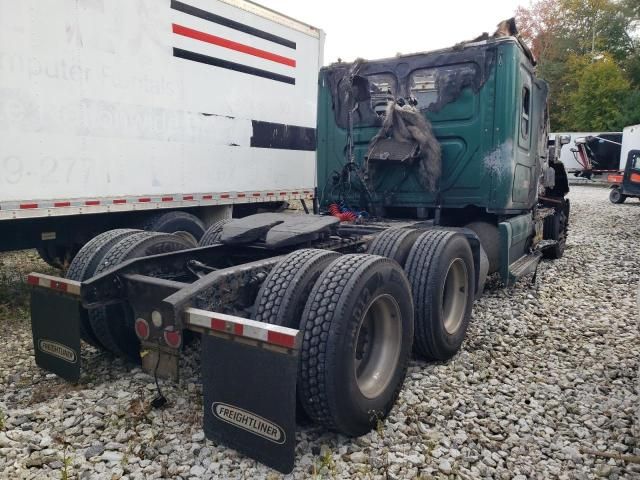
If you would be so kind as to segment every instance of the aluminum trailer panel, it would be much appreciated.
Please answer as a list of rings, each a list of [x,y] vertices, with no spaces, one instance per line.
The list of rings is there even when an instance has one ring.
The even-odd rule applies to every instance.
[[[295,198],[294,192],[313,191],[314,182],[317,73],[322,61],[323,32],[245,0],[191,0],[187,2],[154,0],[95,2],[71,2],[60,0],[48,2],[0,0],[0,204],[1,218],[20,218],[24,210],[31,210],[27,216],[48,216],[55,207],[59,214],[97,213],[105,211],[153,208],[195,206],[218,199],[222,204]]]

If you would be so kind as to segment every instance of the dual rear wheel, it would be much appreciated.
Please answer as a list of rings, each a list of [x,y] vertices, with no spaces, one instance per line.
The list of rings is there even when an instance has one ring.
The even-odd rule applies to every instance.
[[[412,349],[423,358],[445,360],[454,355],[463,341],[469,321],[474,293],[474,262],[469,243],[463,234],[442,230],[391,229],[380,234],[370,247],[369,254],[340,255],[329,251],[308,249],[291,253],[272,270],[263,283],[256,299],[254,320],[300,329],[303,333],[298,375],[298,404],[313,421],[350,436],[362,435],[375,426],[377,421],[386,417],[394,404],[404,381]]]

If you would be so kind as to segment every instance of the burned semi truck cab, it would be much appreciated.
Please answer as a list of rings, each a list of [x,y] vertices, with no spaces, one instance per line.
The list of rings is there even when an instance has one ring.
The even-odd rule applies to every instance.
[[[503,232],[501,243],[509,252],[487,252],[492,259],[494,272],[502,266],[503,274],[509,276],[504,263],[512,263],[533,247],[535,239],[544,237],[536,232],[536,217],[533,213],[547,194],[557,196],[548,206],[564,208],[564,195],[569,189],[561,186],[564,169],[548,157],[547,84],[535,76],[535,61],[518,39],[512,36],[459,45],[449,49],[372,61],[334,64],[321,70],[319,80],[317,184],[320,209],[333,204],[346,204],[353,210],[363,210],[374,216],[432,219],[441,226],[472,226],[480,220],[487,224],[477,234],[488,243]],[[421,138],[425,130],[410,117],[401,125],[390,125],[390,104],[402,115],[411,110],[422,115],[432,133],[431,138]],[[412,138],[415,148],[402,143],[407,135]],[[428,155],[420,157],[420,150],[430,149]],[[541,230],[545,221],[537,219]]]

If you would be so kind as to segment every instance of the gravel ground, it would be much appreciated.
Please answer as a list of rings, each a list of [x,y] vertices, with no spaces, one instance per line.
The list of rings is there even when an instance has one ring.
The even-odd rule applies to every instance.
[[[490,282],[488,293],[475,305],[472,324],[461,353],[445,364],[413,363],[397,406],[376,431],[355,440],[310,427],[303,427],[298,434],[296,469],[290,478],[519,478],[640,478],[640,419],[638,413],[638,287],[640,272],[640,201],[614,206],[608,202],[606,189],[574,186],[570,238],[564,259],[540,265],[537,286],[525,280],[507,291]],[[280,478],[275,472],[226,448],[205,440],[201,427],[201,392],[196,345],[185,358],[181,384],[162,384],[171,404],[162,411],[150,410],[149,403],[155,394],[152,378],[136,369],[87,348],[84,357],[87,372],[79,386],[70,385],[37,369],[33,359],[24,285],[19,280],[28,270],[46,268],[33,253],[0,255],[0,319],[4,333],[0,352],[0,478]]]

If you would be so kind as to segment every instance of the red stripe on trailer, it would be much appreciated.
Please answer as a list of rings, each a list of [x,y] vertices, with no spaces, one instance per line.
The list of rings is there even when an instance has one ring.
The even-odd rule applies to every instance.
[[[286,196],[287,194],[287,192],[280,192],[281,197],[282,196]]]
[[[300,193],[298,191],[294,191],[290,193],[294,195],[296,195]]]
[[[35,286],[39,285],[39,278],[33,275],[28,275],[27,279],[27,283],[31,285],[35,285]]]
[[[273,192],[269,192],[265,195],[268,196],[275,196],[275,193]]]
[[[221,193],[220,198],[225,199],[229,198],[231,196],[228,194],[222,194]]]
[[[54,203],[54,207],[67,207],[71,206],[71,203],[67,201],[68,202],[56,202]]]
[[[115,199],[117,200],[113,200],[113,204],[123,204],[127,203],[127,200],[125,199]]]
[[[184,197],[183,195],[183,200],[187,201],[188,200],[193,200],[194,198],[194,196],[192,195],[185,195]]]
[[[163,197],[161,198],[162,202],[168,202],[173,201],[173,197]]]
[[[151,198],[147,197],[143,197],[138,199],[138,202],[145,203],[150,202],[151,200]]]
[[[203,195],[202,198],[204,200],[211,200],[213,199],[213,195]]]
[[[226,322],[222,320],[214,318],[211,318],[211,329],[219,331],[226,331]]]
[[[38,204],[36,203],[27,203],[23,204],[20,204],[19,208],[22,209],[33,209],[38,208]]]
[[[207,43],[219,46],[261,58],[295,68],[296,66],[296,60],[263,50],[230,40],[186,27],[178,24],[172,24],[173,32],[180,35]]]
[[[244,336],[244,330],[243,325],[239,324],[233,324],[233,333],[238,336]]]
[[[633,172],[630,176],[630,181],[636,183],[640,182],[640,174],[634,173]]]
[[[253,193],[253,196],[256,197],[260,197],[261,195],[261,193],[257,192]]]
[[[242,193],[238,193],[237,196],[237,198],[242,198],[246,197],[246,194]]]
[[[100,205],[101,202],[97,200],[89,200],[84,202],[86,206],[91,206]]]
[[[275,344],[285,347],[289,348],[293,348],[295,344],[295,337],[278,332],[268,331],[267,336],[267,342]]]

